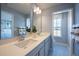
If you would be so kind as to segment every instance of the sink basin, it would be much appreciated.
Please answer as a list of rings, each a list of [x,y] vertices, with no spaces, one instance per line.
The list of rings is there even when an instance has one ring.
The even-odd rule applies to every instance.
[[[16,44],[15,45],[20,48],[24,48],[24,49],[28,47],[32,44],[36,42],[38,40],[29,39],[28,40],[24,40]]]

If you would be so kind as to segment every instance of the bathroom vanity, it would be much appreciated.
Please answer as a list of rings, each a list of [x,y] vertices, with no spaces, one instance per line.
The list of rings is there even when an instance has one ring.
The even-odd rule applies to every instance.
[[[37,35],[39,34],[33,35],[33,34],[28,37],[24,38],[24,40],[20,41],[17,40],[17,41],[6,44],[0,45],[0,57],[1,55],[4,56],[47,56],[49,53],[49,51],[51,47],[52,43],[52,39],[50,33],[40,33],[42,34]]]
[[[72,37],[72,45],[71,43],[72,47],[72,55],[79,56],[79,46],[78,48],[79,44],[79,25],[78,24],[73,26]]]

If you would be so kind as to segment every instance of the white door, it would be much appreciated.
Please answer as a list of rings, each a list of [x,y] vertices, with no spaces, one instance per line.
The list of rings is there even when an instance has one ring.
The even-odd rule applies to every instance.
[[[57,42],[66,43],[70,43],[68,42],[70,38],[69,38],[71,34],[71,30],[72,26],[71,27],[72,23],[72,20],[70,18],[73,16],[71,15],[70,14],[71,11],[69,10],[64,10],[66,11],[61,11],[53,13],[52,18],[53,16],[52,21],[52,30],[54,38],[54,41]]]
[[[54,40],[55,41],[59,41],[61,40],[58,40],[62,38],[61,29],[61,24],[62,18],[62,14],[53,14],[52,25],[52,29]]]

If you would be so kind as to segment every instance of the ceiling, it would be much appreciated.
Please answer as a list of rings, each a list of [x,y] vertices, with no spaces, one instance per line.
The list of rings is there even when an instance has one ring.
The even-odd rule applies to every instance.
[[[31,5],[32,7],[31,3],[8,3],[7,6],[11,8],[24,14],[29,14],[31,10]],[[60,4],[58,3],[38,3],[35,5],[38,5],[42,10],[45,9],[58,5]]]
[[[31,10],[31,4],[27,3],[8,3],[7,6],[21,13],[25,14],[29,14]]]
[[[37,5],[42,9],[47,9],[54,6],[60,5],[60,3],[38,3]]]

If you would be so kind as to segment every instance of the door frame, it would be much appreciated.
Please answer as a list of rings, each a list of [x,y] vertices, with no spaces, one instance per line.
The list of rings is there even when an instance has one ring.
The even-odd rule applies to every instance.
[[[71,9],[60,10],[62,11],[53,12],[52,15],[54,14],[65,13],[63,12],[68,12],[68,45],[69,51],[69,55],[72,55],[72,40],[71,42],[72,38],[71,34],[73,22],[73,8],[69,8]],[[53,31],[52,29],[52,33],[53,35]],[[53,16],[52,19],[53,21]],[[53,25],[52,26],[53,28]]]

